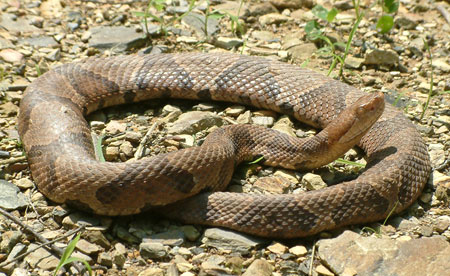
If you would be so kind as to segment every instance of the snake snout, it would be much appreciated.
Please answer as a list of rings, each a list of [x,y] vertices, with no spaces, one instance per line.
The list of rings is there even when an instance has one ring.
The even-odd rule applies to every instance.
[[[380,91],[379,93],[369,94],[360,97],[356,102],[340,115],[339,119],[336,123],[341,130],[342,135],[339,140],[341,143],[345,143],[363,136],[372,126],[376,122],[383,112],[385,107],[384,96]]]
[[[384,98],[384,94],[381,92],[376,93],[370,94],[360,98],[358,101],[360,101],[358,112],[363,114],[367,112],[380,112],[380,115],[384,108],[384,102],[385,104]]]

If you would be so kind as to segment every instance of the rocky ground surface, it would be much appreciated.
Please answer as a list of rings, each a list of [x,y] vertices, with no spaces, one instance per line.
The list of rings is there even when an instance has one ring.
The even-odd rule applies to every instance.
[[[326,73],[333,59],[323,40],[309,41],[304,28],[307,22],[316,19],[312,11],[313,5],[320,4],[329,9],[335,7],[340,11],[333,23],[317,20],[325,34],[332,42],[346,42],[355,20],[355,10],[351,1],[274,0],[245,3],[223,1],[197,2],[190,13],[188,1],[166,0],[160,12],[153,7],[149,10],[158,20],[150,18],[146,28],[141,15],[146,9],[147,3],[136,1],[123,1],[13,0],[3,0],[0,6],[0,206],[20,222],[0,214],[0,275],[52,275],[61,258],[46,247],[39,247],[43,241],[22,227],[21,223],[47,240],[54,240],[53,247],[63,249],[77,231],[82,233],[73,255],[87,261],[98,275],[183,275],[360,275],[450,275],[450,175],[449,171],[450,123],[450,5],[446,2],[402,0],[396,16],[394,28],[388,34],[380,34],[374,26],[382,14],[381,7],[363,0],[360,7],[365,14],[355,34],[344,70],[345,81],[366,91],[383,91],[391,102],[398,100],[397,104],[416,125],[428,145],[434,171],[420,199],[404,212],[391,218],[385,223],[353,226],[302,239],[288,240],[263,239],[223,229],[181,224],[175,221],[153,217],[148,214],[116,218],[93,216],[65,206],[58,206],[47,200],[37,189],[30,175],[17,132],[16,117],[24,88],[40,74],[58,65],[96,55],[104,56],[138,52],[142,54],[185,51],[230,52],[262,56],[303,66]],[[120,162],[197,145],[211,131],[219,126],[234,123],[253,123],[276,129],[298,137],[313,135],[315,130],[272,112],[223,103],[158,100],[141,104],[109,108],[90,115],[89,119],[93,132],[104,136],[103,149],[106,160]],[[241,166],[229,186],[230,191],[261,193],[297,193],[321,188],[358,174],[358,167],[335,163],[306,174],[253,164]],[[423,119],[421,114],[429,92],[433,73],[433,96]],[[364,163],[359,152],[351,149],[344,159]],[[239,16],[242,34],[233,34],[232,16]],[[205,15],[216,9],[227,16],[209,16],[205,25]],[[342,55],[342,44],[337,44],[336,54]],[[428,44],[433,57],[431,61],[424,40]],[[80,274],[72,266],[65,271]],[[338,69],[332,72],[336,78]]]

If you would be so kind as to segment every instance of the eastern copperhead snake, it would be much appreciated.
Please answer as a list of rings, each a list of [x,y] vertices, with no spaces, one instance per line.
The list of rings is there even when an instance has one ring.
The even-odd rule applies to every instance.
[[[257,57],[229,54],[186,53],[137,56],[122,56],[106,58],[91,58],[81,62],[62,65],[40,76],[27,89],[20,105],[19,134],[24,144],[33,178],[41,192],[55,202],[72,204],[101,215],[128,215],[155,207],[167,215],[189,223],[221,226],[261,236],[289,238],[306,236],[344,225],[376,221],[386,217],[397,203],[396,213],[405,209],[417,199],[427,180],[431,170],[427,148],[415,127],[402,113],[388,104],[380,118],[358,143],[368,156],[367,168],[357,179],[316,191],[291,195],[262,195],[218,192],[226,187],[238,160],[248,159],[251,154],[263,153],[266,163],[290,168],[311,167],[343,153],[326,153],[318,143],[339,139],[324,131],[309,142],[300,142],[286,135],[273,135],[273,131],[246,125],[219,130],[201,146],[131,162],[121,163],[97,162],[95,157],[89,128],[84,116],[100,108],[113,105],[163,97],[226,101],[250,105],[291,115],[301,121],[319,128],[324,128],[346,108],[367,93],[309,70],[283,63]],[[313,156],[325,153],[321,161],[299,160],[300,149]],[[383,97],[378,94],[376,104],[384,103]],[[345,125],[345,116],[337,120]],[[357,143],[354,137],[346,137],[350,140]]]

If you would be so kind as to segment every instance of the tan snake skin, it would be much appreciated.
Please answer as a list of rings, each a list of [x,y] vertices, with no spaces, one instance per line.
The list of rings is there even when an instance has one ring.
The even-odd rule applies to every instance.
[[[235,102],[288,114],[303,122],[323,129],[348,106],[366,94],[352,87],[314,72],[291,65],[256,57],[228,54],[187,53],[103,58],[92,58],[82,62],[63,65],[48,72],[37,79],[28,87],[21,102],[19,120],[19,133],[24,144],[33,177],[40,191],[55,202],[72,204],[99,214],[108,215],[124,215],[137,213],[151,208],[188,223],[222,226],[261,236],[289,238],[306,236],[345,225],[375,221],[386,217],[398,201],[396,212],[402,211],[417,199],[429,176],[431,168],[426,146],[414,126],[401,112],[389,105],[374,126],[363,136],[358,144],[367,153],[368,163],[364,172],[355,180],[308,193],[291,195],[260,195],[216,192],[225,189],[238,162],[258,153],[263,154],[267,163],[292,168],[305,168],[317,165],[313,160],[299,160],[300,149],[308,151],[314,156],[324,153],[315,143],[320,140],[331,143],[326,130],[311,142],[300,142],[286,135],[273,135],[274,131],[248,126],[227,127],[208,138],[202,146],[126,163],[96,162],[89,127],[83,116],[97,109],[113,105],[163,97]],[[222,136],[229,136],[232,140],[217,142]],[[337,158],[337,152],[321,159]]]

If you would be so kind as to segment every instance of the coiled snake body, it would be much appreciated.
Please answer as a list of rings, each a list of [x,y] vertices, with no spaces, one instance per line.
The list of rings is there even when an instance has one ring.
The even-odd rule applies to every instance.
[[[237,162],[262,153],[267,163],[292,168],[314,167],[339,156],[343,148],[330,154],[319,143],[341,140],[356,143],[360,139],[348,134],[344,138],[332,138],[337,130],[325,130],[308,142],[302,142],[290,137],[252,126],[231,126],[218,131],[201,146],[131,162],[113,163],[96,161],[88,125],[84,118],[86,114],[103,107],[161,97],[227,101],[255,106],[291,115],[299,120],[319,128],[326,128],[346,108],[366,94],[354,88],[311,71],[287,64],[256,57],[228,54],[187,53],[139,56],[123,56],[107,58],[92,58],[81,62],[62,65],[42,75],[29,86],[21,102],[19,120],[19,133],[24,144],[33,177],[41,192],[55,202],[72,204],[99,214],[108,215],[127,215],[153,208],[162,209],[164,214],[190,223],[222,226],[262,236],[290,238],[304,236],[345,225],[374,221],[384,218],[396,205],[396,212],[403,210],[417,199],[429,176],[431,169],[426,146],[414,126],[401,112],[388,104],[379,119],[370,130],[364,130],[358,144],[367,154],[368,162],[365,170],[357,179],[320,190],[295,195],[260,195],[218,192],[226,187]],[[304,156],[315,156],[322,153],[326,155],[319,161],[298,158]],[[345,123],[345,114],[338,118]]]

